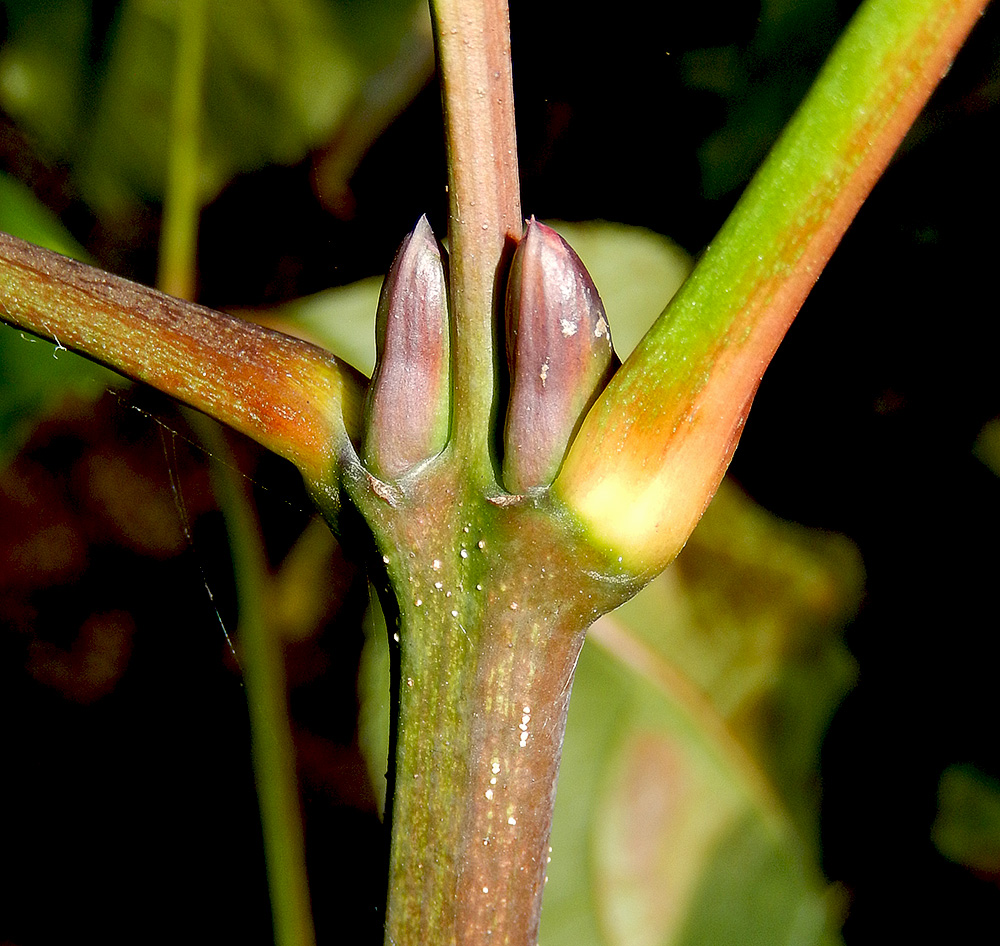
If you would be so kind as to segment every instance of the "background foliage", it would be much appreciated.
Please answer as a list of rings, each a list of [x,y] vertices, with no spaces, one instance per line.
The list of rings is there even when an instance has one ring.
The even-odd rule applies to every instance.
[[[998,28],[990,11],[819,282],[764,380],[731,475],[774,519],[728,485],[679,561],[645,595],[595,629],[582,659],[568,737],[543,932],[544,943],[830,942],[863,942],[883,928],[962,937],[999,909],[995,781],[1000,775],[995,733],[997,527],[1000,509],[995,447],[997,330],[993,289]],[[312,517],[296,475],[282,463],[233,438],[233,459],[211,458],[174,406],[6,328],[0,335],[0,687],[5,893],[0,940],[53,943],[86,929],[123,943],[154,923],[158,935],[269,941],[270,928],[239,672],[218,625],[237,626],[227,538],[208,474],[236,467],[252,480],[273,580],[259,591],[285,644],[319,939],[336,942],[347,926],[377,936],[384,893],[377,778],[373,634],[362,665],[365,580]],[[399,239],[422,211],[445,232],[444,167],[437,88],[423,85],[427,43],[406,3],[254,2],[234,20],[226,3],[211,4],[199,267],[201,301],[242,310],[309,297],[263,316],[319,334],[364,367],[377,282],[311,295],[383,272]],[[626,3],[610,23],[592,24],[565,3],[511,5],[525,211],[545,218],[616,220],[668,235],[693,254],[710,238],[848,18],[850,3],[765,1],[657,11]],[[151,0],[101,4],[63,0],[56,4],[4,3],[0,72],[0,227],[149,283],[154,279],[176,6]],[[605,296],[620,349],[662,306],[686,258],[672,245],[625,230],[590,227],[571,236]]]

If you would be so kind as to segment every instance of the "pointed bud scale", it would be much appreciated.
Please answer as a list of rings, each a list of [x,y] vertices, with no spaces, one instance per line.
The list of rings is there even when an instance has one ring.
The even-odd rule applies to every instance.
[[[578,256],[558,234],[532,217],[513,257],[506,301],[507,347],[511,382],[504,445],[503,475],[505,487],[514,494],[548,486],[554,480],[579,423],[612,374],[615,362],[607,318],[596,288]]]
[[[412,233],[402,242],[382,287],[376,318],[376,365],[366,398],[365,427],[362,455],[365,465],[382,480],[394,480],[420,463],[440,453],[448,438],[450,415],[450,343],[446,282],[440,247],[425,216],[421,217]]]

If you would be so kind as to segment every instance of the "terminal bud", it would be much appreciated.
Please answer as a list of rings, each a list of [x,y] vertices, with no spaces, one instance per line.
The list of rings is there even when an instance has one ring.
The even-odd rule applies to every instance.
[[[607,317],[595,285],[578,256],[557,232],[532,218],[513,256],[506,299],[507,349],[510,374],[510,391],[504,441],[503,475],[505,487],[514,494],[549,486],[556,476],[580,422],[613,373],[616,365]]]
[[[419,464],[438,454],[446,444],[450,421],[450,337],[446,281],[441,248],[424,215],[399,248],[382,287],[376,317],[377,360],[366,398],[362,459],[370,471],[382,480],[395,480]]]

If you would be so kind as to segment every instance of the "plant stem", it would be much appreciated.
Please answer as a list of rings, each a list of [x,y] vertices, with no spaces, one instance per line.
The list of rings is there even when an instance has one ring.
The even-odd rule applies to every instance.
[[[315,938],[306,868],[305,849],[294,745],[289,713],[284,658],[280,639],[263,606],[272,582],[263,556],[263,542],[244,482],[236,472],[223,432],[209,420],[192,414],[189,420],[201,440],[221,462],[212,464],[213,486],[225,519],[233,561],[238,611],[238,638],[250,720],[252,755],[263,837],[275,946],[314,946]]]
[[[594,595],[580,596],[581,563],[591,557],[563,536],[552,518],[534,509],[492,505],[483,497],[497,492],[495,442],[503,335],[499,325],[508,260],[521,231],[507,9],[503,0],[433,0],[432,7],[442,88],[449,163],[449,295],[452,330],[452,426],[447,451],[387,506],[362,479],[348,479],[347,489],[372,528],[389,574],[386,614],[396,613],[398,704],[386,940],[387,946],[438,946],[485,942],[528,944],[536,941],[557,771],[572,675],[585,630],[599,611]]]
[[[554,488],[605,546],[615,550],[634,571],[653,577],[679,551],[717,487],[732,455],[757,385],[773,353],[854,216],[985,6],[984,0],[868,0],[854,16],[806,98],[730,216],[668,308],[618,372],[583,423]]]
[[[508,15],[505,0],[433,0],[432,7],[444,109],[449,175],[450,302],[453,337],[453,402],[451,448],[479,481],[494,469],[493,438],[497,414],[497,356],[503,349],[498,328],[507,262],[522,228],[513,105]]]
[[[166,184],[159,253],[158,286],[169,295],[191,300],[195,299],[198,220],[200,211],[199,174],[200,129],[207,42],[207,0],[184,0],[177,7],[176,47]]]
[[[347,365],[316,346],[209,309],[174,298],[0,233],[0,320],[85,355],[133,379],[140,380],[229,425],[295,463],[318,492],[328,482],[349,437],[359,436],[362,378]],[[321,496],[327,518],[337,515],[336,493]]]
[[[524,946],[536,943],[557,775],[573,672],[586,629],[597,616],[627,597],[628,589],[593,577],[603,565],[593,550],[574,541],[547,509],[529,503],[499,506],[455,488],[444,463],[409,491],[381,547],[398,605],[398,620],[389,624],[398,641],[398,710],[386,946],[448,946],[490,942]]]

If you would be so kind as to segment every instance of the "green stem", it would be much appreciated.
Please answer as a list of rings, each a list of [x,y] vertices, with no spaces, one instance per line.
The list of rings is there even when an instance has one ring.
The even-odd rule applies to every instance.
[[[594,577],[602,564],[592,550],[574,541],[547,509],[524,504],[498,506],[457,488],[445,466],[412,485],[381,545],[398,606],[399,622],[389,624],[398,641],[398,710],[386,946],[461,946],[490,942],[525,946],[536,943],[558,767],[573,673],[586,628],[599,615],[628,596],[623,586]]]
[[[637,573],[650,577],[663,568],[680,549],[724,474],[757,385],[775,349],[853,217],[981,13],[986,0],[867,0],[850,24],[803,103],[731,215],[669,307],[618,372],[584,422],[554,488],[601,543]]]
[[[167,294],[191,300],[195,298],[198,220],[201,207],[199,188],[199,141],[207,41],[207,0],[184,0],[177,9],[176,51],[166,184],[159,254],[158,286]]]
[[[292,730],[289,717],[284,658],[279,637],[265,613],[264,602],[271,582],[263,555],[263,543],[245,486],[229,462],[212,465],[214,488],[224,514],[232,552],[238,609],[238,640],[250,719],[252,754],[262,828],[275,946],[314,946],[315,940],[305,858],[305,849]],[[205,419],[193,416],[188,419],[213,455],[225,460],[230,452],[221,431]]]
[[[514,121],[508,15],[505,0],[433,0],[432,7],[444,109],[449,175],[450,306],[453,330],[453,402],[451,448],[479,481],[494,470],[493,437],[497,414],[497,354],[503,350],[498,327],[507,261],[522,228]]]

